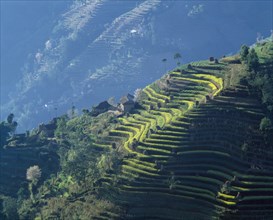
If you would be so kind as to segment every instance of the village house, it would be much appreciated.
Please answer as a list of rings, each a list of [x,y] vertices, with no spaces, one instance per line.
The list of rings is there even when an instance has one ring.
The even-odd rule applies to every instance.
[[[92,116],[96,116],[98,115],[109,111],[113,111],[117,110],[117,107],[115,107],[110,104],[109,103],[108,101],[104,101],[100,103],[97,106],[93,107],[92,112],[91,110],[91,114]]]
[[[134,96],[130,94],[125,95],[127,96],[123,96],[120,100],[120,104],[119,102],[118,108],[125,113],[130,112],[133,108],[134,110],[135,105]]]

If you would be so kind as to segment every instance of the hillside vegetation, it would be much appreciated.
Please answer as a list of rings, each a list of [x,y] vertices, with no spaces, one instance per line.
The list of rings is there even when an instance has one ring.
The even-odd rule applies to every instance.
[[[192,62],[167,73],[160,79],[138,92],[134,109],[123,115],[107,112],[95,116],[86,109],[81,116],[77,116],[72,108],[72,114],[54,119],[49,126],[39,128],[20,140],[14,141],[15,136],[10,138],[4,133],[5,141],[1,142],[1,158],[8,158],[1,160],[1,196],[2,204],[1,211],[3,219],[184,219],[273,219],[273,72],[273,43],[269,41],[257,44],[252,48],[243,45],[240,54],[218,60],[212,57],[207,61]],[[34,181],[23,178],[28,167],[39,164],[43,175]],[[43,148],[50,160],[42,161],[33,154],[34,150],[41,152]],[[4,122],[1,125],[1,135],[5,129],[10,125]],[[15,177],[18,183],[12,188],[10,183]],[[58,160],[58,165],[50,166],[51,161]],[[19,156],[24,159],[11,159]]]

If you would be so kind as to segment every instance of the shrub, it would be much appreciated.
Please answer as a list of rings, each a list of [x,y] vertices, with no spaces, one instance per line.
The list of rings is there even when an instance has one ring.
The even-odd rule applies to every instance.
[[[265,131],[273,129],[271,120],[269,118],[265,117],[261,119],[260,126],[260,130]]]
[[[11,197],[5,197],[3,198],[2,207],[3,212],[2,210],[2,212],[5,217],[3,218],[10,219],[19,219],[18,217],[17,210],[17,206],[16,199],[15,199]]]
[[[241,59],[242,61],[246,61],[247,59],[247,57],[249,53],[249,47],[245,45],[242,45],[240,52]]]

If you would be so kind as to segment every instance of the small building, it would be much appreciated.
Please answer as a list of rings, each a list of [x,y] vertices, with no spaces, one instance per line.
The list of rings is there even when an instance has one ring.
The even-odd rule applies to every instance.
[[[215,58],[213,57],[209,57],[209,61],[211,62],[215,61]]]
[[[125,113],[129,112],[136,107],[135,106],[134,96],[130,94],[126,94],[128,95],[124,96],[120,99],[120,103],[118,107]]]
[[[92,109],[91,114],[92,116],[96,116],[100,114],[104,113],[110,110],[113,111],[117,109],[117,108],[108,103],[108,101],[104,101],[100,103]]]
[[[57,118],[55,118],[52,120],[47,124],[42,123],[40,125],[39,123],[37,134],[43,136],[43,137],[52,138],[54,137],[54,132],[57,127]]]
[[[124,96],[120,99],[120,103],[122,104],[128,101],[134,101],[134,96],[128,93],[128,94]]]

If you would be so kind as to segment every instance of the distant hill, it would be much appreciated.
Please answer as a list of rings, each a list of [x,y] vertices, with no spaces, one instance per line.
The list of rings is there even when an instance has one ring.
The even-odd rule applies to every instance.
[[[55,118],[49,125],[41,125],[31,133],[24,135],[4,135],[4,128],[10,127],[10,120],[1,124],[1,137],[5,137],[0,150],[1,154],[0,168],[1,218],[8,219],[170,219],[273,219],[273,91],[273,43],[270,38],[251,47],[242,46],[240,53],[233,56],[217,58],[211,57],[207,60],[192,62],[178,67],[167,73],[160,79],[142,89],[137,90],[133,96],[127,95],[117,104],[105,101],[92,109],[83,109],[83,114],[78,116],[74,106],[66,115]],[[38,164],[43,175],[25,179],[27,169]]]
[[[234,53],[244,41],[248,45],[252,44],[258,33],[265,36],[269,35],[272,28],[272,1],[205,1],[201,2],[191,1],[141,0],[127,1],[99,0],[71,0],[69,1],[26,1],[22,3],[18,1],[0,1],[2,37],[1,56],[1,82],[0,93],[1,99],[0,112],[0,120],[4,120],[10,112],[14,113],[19,124],[17,129],[23,132],[37,127],[39,123],[48,121],[54,116],[66,113],[73,103],[78,108],[85,108],[87,103],[91,106],[98,103],[103,99],[107,99],[110,95],[119,97],[128,92],[133,92],[136,88],[143,87],[161,77],[163,71],[172,69],[176,62],[172,57],[175,52],[182,53],[181,63],[187,63],[193,60],[205,59],[210,56],[221,56]],[[165,58],[166,62],[160,62]]]

